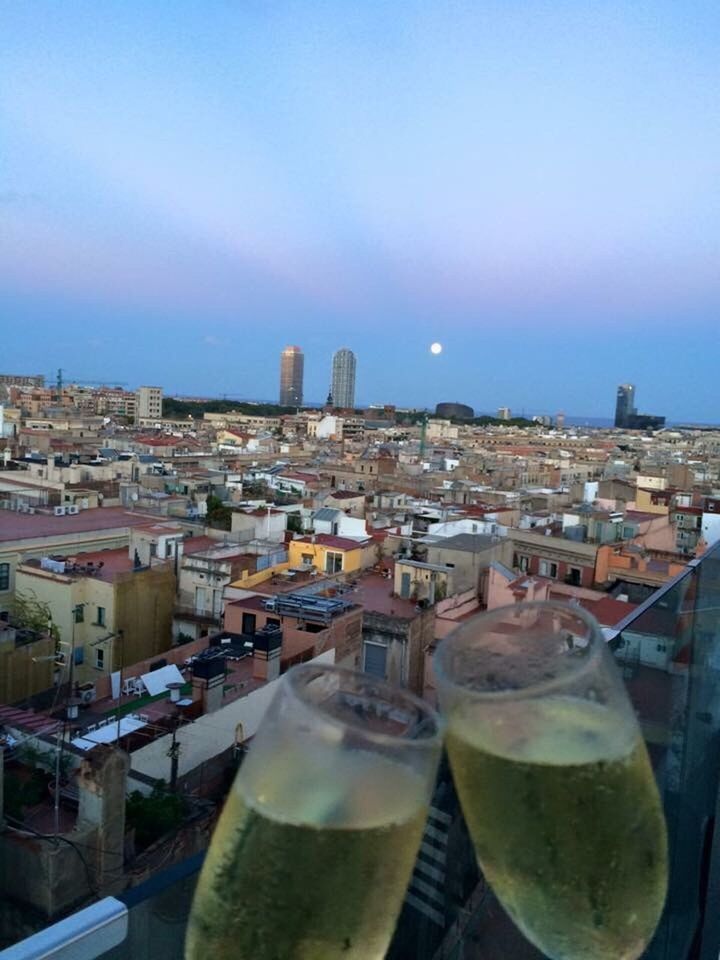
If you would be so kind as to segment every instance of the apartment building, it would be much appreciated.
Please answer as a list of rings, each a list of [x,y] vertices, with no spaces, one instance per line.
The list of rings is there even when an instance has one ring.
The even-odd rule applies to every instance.
[[[136,393],[136,399],[135,418],[137,423],[146,420],[161,420],[162,416],[162,408],[163,392],[161,387],[149,386],[141,386]]]

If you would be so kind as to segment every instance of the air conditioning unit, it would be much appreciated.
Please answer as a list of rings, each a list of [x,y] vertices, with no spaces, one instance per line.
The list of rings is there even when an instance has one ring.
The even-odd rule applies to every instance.
[[[82,703],[87,704],[93,703],[96,698],[96,689],[95,684],[87,683],[80,686],[79,691],[79,696]]]
[[[75,515],[79,514],[80,510],[79,506],[75,505],[71,505],[67,507],[67,514],[71,515]]]
[[[28,507],[28,511],[27,509],[28,514],[33,515],[34,515],[36,511],[34,507]]]
[[[57,516],[64,516],[66,513],[66,507],[64,506],[55,506],[54,509],[54,515]]]

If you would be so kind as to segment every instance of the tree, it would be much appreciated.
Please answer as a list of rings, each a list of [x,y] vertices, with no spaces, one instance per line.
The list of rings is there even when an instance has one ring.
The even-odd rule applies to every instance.
[[[243,495],[247,497],[256,498],[267,498],[269,491],[267,484],[263,481],[255,480],[251,480],[247,481],[243,481]]]
[[[230,530],[232,523],[232,509],[224,505],[222,501],[216,496],[211,494],[207,498],[207,518],[208,524],[218,529]]]
[[[212,413],[230,413],[234,412],[256,416],[266,416],[270,417],[296,413],[297,408],[293,406],[288,407],[275,404],[264,404],[235,401],[221,399],[209,401],[182,401],[172,397],[164,397],[163,402],[163,416],[172,419],[187,419],[188,415],[201,420],[205,412]]]
[[[287,528],[289,531],[301,534],[303,533],[303,523],[301,514],[297,513],[290,513],[287,518]]]
[[[52,621],[52,613],[49,603],[38,600],[33,591],[26,593],[17,591],[11,605],[11,623],[18,629],[33,631],[38,634],[49,634],[57,640],[61,639],[58,627]]]
[[[169,832],[177,830],[185,816],[186,804],[182,797],[168,792],[164,781],[159,779],[148,797],[137,791],[133,791],[128,798],[126,804],[126,815],[128,827],[135,829],[135,837],[137,846],[142,849]]]

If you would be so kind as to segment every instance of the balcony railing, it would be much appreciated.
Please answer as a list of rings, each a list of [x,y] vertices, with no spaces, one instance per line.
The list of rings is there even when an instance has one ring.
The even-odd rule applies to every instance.
[[[716,829],[720,759],[720,543],[626,617],[609,639],[642,726],[665,807],[670,847],[670,885],[665,913],[643,960],[717,960],[720,949],[720,833]],[[475,868],[470,847],[446,766],[440,776],[424,843],[407,896],[389,958],[393,960],[484,960],[501,956],[507,960],[540,960],[540,956],[513,928]],[[95,904],[11,947],[1,960],[168,960],[180,957],[190,902],[202,859],[200,854],[124,893]]]
[[[182,620],[182,619],[198,623],[219,625],[221,620],[221,611],[214,611],[206,609],[198,610],[194,605],[184,605],[180,604],[175,606],[173,615],[175,619]]]

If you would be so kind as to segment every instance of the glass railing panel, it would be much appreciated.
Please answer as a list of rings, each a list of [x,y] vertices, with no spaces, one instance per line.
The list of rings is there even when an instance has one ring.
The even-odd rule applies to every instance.
[[[127,935],[123,943],[99,955],[98,960],[179,960],[183,955],[183,947],[189,912],[202,861],[204,855],[197,855],[154,877],[137,887],[124,892],[121,897],[128,907],[128,926]],[[228,911],[233,908],[229,902]]]
[[[656,936],[644,956],[649,960],[684,960],[699,942],[716,800],[718,791],[720,703],[720,548],[714,548],[662,591],[658,591],[611,643],[645,736],[665,810],[670,851],[670,882],[666,908]]]

